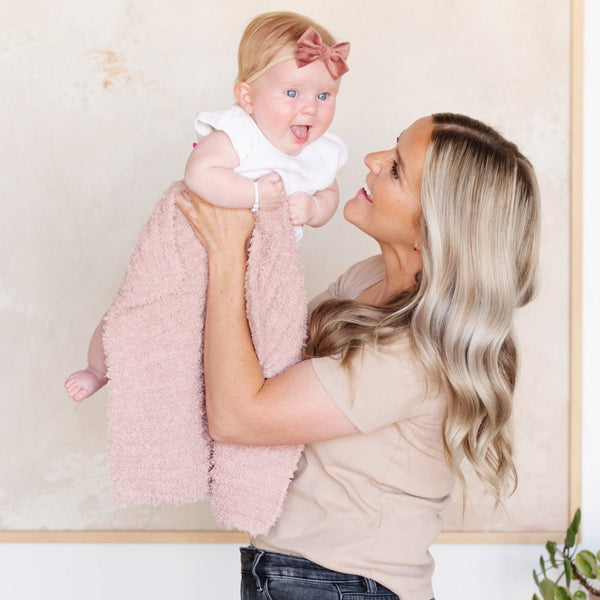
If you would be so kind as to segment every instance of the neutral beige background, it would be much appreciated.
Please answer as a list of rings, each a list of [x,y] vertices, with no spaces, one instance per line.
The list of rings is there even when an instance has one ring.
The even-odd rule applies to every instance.
[[[84,363],[89,335],[114,294],[140,228],[163,189],[181,174],[193,140],[192,119],[197,108],[219,108],[231,102],[237,42],[246,23],[258,12],[276,9],[296,10],[317,18],[341,40],[351,40],[351,71],[344,79],[333,129],[347,141],[351,157],[339,177],[342,198],[348,198],[362,185],[366,170],[361,160],[366,152],[391,146],[399,132],[416,117],[440,110],[461,111],[489,122],[519,144],[537,168],[544,200],[543,284],[539,299],[518,318],[523,360],[516,419],[521,486],[508,505],[508,515],[499,512],[490,520],[485,502],[474,490],[465,525],[467,529],[562,530],[568,518],[568,428],[569,1],[506,0],[453,2],[392,0],[256,1],[250,6],[240,2],[110,0],[106,2],[29,0],[0,6],[0,196],[3,206],[0,260],[0,397],[3,415],[0,425],[0,529],[211,529],[216,527],[204,503],[180,508],[117,507],[110,501],[107,472],[105,393],[77,406],[69,401],[61,385],[67,374]],[[325,229],[308,232],[302,244],[310,293],[316,293],[349,264],[377,250],[371,241],[344,223],[340,213]],[[462,528],[456,513],[447,516],[448,529]]]

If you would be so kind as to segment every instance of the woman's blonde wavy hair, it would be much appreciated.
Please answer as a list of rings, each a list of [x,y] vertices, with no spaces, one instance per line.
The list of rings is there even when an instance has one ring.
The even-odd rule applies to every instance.
[[[333,46],[336,42],[332,35],[323,27],[308,17],[292,12],[276,11],[261,14],[256,17],[247,25],[241,39],[238,50],[238,72],[235,84],[245,81],[269,63],[279,51],[288,46],[295,45],[309,27],[313,27],[319,34],[325,44]]]
[[[421,247],[423,267],[414,287],[380,307],[344,300],[330,300],[317,307],[312,316],[307,356],[340,355],[345,365],[357,349],[368,343],[383,343],[393,340],[400,331],[409,331],[417,354],[427,371],[448,391],[448,398],[443,427],[445,458],[464,486],[464,479],[456,457],[465,456],[498,503],[516,487],[517,481],[509,424],[518,363],[512,327],[515,309],[529,302],[535,294],[540,226],[540,203],[536,176],[530,163],[515,146],[490,127],[467,116],[445,113],[433,115],[433,132],[426,155],[421,185]]]

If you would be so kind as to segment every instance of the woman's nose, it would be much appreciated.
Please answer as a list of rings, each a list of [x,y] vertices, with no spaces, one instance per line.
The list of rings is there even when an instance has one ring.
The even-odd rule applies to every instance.
[[[385,152],[374,152],[366,155],[364,161],[369,170],[375,174],[379,173],[383,160]]]

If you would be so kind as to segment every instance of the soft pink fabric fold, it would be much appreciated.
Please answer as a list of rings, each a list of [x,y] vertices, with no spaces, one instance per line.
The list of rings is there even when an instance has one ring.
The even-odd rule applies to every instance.
[[[190,503],[209,495],[217,519],[225,525],[255,534],[265,533],[275,523],[302,450],[300,446],[252,448],[212,443],[206,431],[202,358],[207,269],[205,252],[175,203],[175,197],[185,186],[178,181],[165,192],[143,229],[115,299],[106,316],[104,339],[108,371],[111,485],[117,503]],[[266,377],[272,376],[300,359],[306,328],[306,303],[303,272],[299,252],[285,206],[275,211],[259,211],[250,246],[246,283],[247,311],[254,344]]]

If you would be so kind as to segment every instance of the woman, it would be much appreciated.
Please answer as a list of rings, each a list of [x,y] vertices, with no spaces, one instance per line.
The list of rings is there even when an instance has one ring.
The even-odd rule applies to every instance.
[[[382,254],[355,265],[313,303],[313,312],[305,359],[269,381],[264,379],[251,342],[244,307],[246,245],[254,219],[248,211],[221,211],[197,199],[180,201],[181,208],[208,251],[210,272],[205,339],[206,402],[210,433],[216,440],[249,445],[307,444],[278,523],[267,535],[253,539],[253,547],[242,549],[242,598],[320,598],[399,598],[403,600],[430,600],[433,562],[427,549],[441,531],[440,511],[446,506],[455,476],[462,480],[459,465],[464,456],[498,501],[516,482],[508,424],[511,413],[517,358],[511,331],[515,309],[531,300],[535,287],[539,231],[539,200],[534,170],[513,144],[482,123],[459,115],[439,114],[416,121],[399,136],[395,148],[366,156],[366,185],[344,207],[344,218],[378,241]]]

